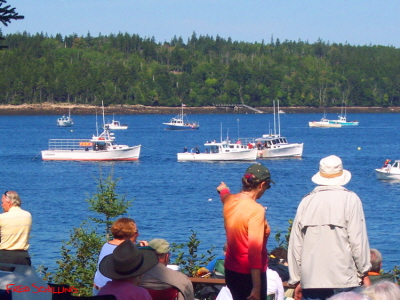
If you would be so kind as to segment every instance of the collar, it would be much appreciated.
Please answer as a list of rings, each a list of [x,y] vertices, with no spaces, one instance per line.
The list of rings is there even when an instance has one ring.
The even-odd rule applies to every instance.
[[[369,271],[368,274],[368,275],[375,276],[380,275],[380,273],[378,272]]]

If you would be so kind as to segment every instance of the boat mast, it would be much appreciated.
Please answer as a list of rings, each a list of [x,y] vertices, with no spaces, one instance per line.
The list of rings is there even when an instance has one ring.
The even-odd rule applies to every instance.
[[[275,109],[275,100],[273,100],[273,113],[274,127],[274,135],[276,135],[276,124]]]
[[[277,116],[278,120],[278,134],[280,138],[280,117],[279,110],[280,112],[279,107],[279,100],[277,100],[277,104],[278,118]]]

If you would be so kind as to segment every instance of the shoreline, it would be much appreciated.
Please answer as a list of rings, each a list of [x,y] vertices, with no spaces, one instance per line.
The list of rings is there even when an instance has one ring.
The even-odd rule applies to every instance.
[[[101,114],[103,109],[99,106],[87,105],[61,104],[42,103],[44,104],[1,105],[0,106],[0,115],[67,115],[70,109],[72,115],[88,115]],[[138,105],[112,105],[104,108],[105,114],[133,115],[150,114],[178,114],[182,111],[180,107],[161,107]],[[237,108],[225,108],[209,106],[207,107],[185,107],[183,111],[187,114],[252,114],[256,112],[243,107]],[[340,114],[341,107],[318,108],[308,107],[279,107],[286,113],[303,113],[329,113]],[[400,107],[346,107],[346,113],[400,113]],[[274,109],[271,107],[255,107],[265,113],[272,114]]]

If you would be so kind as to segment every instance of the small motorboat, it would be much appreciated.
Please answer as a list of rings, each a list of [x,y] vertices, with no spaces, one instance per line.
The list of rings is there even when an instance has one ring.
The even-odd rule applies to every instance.
[[[63,116],[57,119],[57,126],[62,127],[72,127],[74,123],[73,124],[73,119],[71,118],[70,111],[68,116],[63,115]]]
[[[170,120],[170,122],[164,123],[162,123],[166,126],[165,129],[168,130],[192,130],[199,129],[200,125],[196,122],[190,122],[187,120],[187,116],[183,113],[183,107],[186,105],[182,104],[181,110],[181,114],[178,115]]]
[[[377,179],[384,180],[400,180],[400,160],[395,160],[393,164],[390,164],[391,160],[387,160],[382,168],[379,169],[375,169],[375,174],[376,172]]]
[[[114,118],[114,114],[112,122],[106,124],[102,127],[105,128],[107,125],[110,130],[124,130],[128,129],[128,125],[126,124],[121,124],[120,121],[116,121]]]
[[[341,128],[342,126],[342,125],[336,122],[328,120],[328,119],[323,118],[319,121],[315,121],[309,122],[309,127],[327,128]]]

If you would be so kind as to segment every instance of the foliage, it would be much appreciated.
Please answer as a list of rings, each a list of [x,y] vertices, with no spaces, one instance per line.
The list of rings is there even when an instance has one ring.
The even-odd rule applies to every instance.
[[[288,249],[289,241],[293,223],[293,219],[289,219],[288,221],[289,225],[287,229],[287,233],[284,235],[284,239],[282,240],[281,241],[281,236],[282,232],[280,231],[279,230],[275,236],[275,240],[277,241],[278,245],[277,247],[280,248]]]
[[[112,222],[111,219],[126,213],[127,208],[131,205],[131,201],[125,201],[125,195],[121,197],[115,192],[119,179],[113,180],[113,172],[111,171],[107,178],[103,179],[101,174],[98,180],[97,190],[93,197],[87,200],[89,204],[89,210],[93,211],[102,215],[102,217],[96,218],[89,218],[89,220],[84,220],[80,226],[72,229],[68,241],[63,241],[61,249],[61,259],[56,260],[58,267],[54,275],[46,267],[42,266],[37,270],[42,274],[43,279],[49,282],[53,282],[59,284],[66,284],[75,288],[78,292],[77,296],[90,296],[92,293],[93,280],[97,265],[98,256],[102,246],[108,238],[109,227]],[[90,220],[98,224],[106,224],[106,230],[99,234],[97,227],[92,229]]]
[[[400,285],[400,268],[397,266],[395,266],[393,270],[389,273],[391,273],[396,277],[398,285],[399,283]]]
[[[0,0],[0,21],[4,26],[8,26],[8,23],[11,23],[11,19],[12,20],[24,19],[24,16],[20,16],[16,11],[15,13],[15,8],[11,8],[10,5],[9,5],[2,7],[3,3],[4,4],[8,2],[5,0]]]
[[[193,277],[196,273],[198,269],[208,264],[215,257],[212,253],[215,248],[213,245],[210,250],[206,250],[207,254],[198,254],[198,248],[201,242],[197,237],[197,232],[191,230],[192,233],[187,243],[182,243],[178,244],[176,243],[172,243],[171,248],[172,248],[171,252],[176,254],[175,264],[180,266],[180,270],[188,276]],[[184,250],[185,246],[188,249]]]
[[[113,219],[117,217],[126,213],[128,208],[130,207],[133,200],[126,200],[126,195],[119,196],[115,191],[117,184],[120,179],[113,180],[113,172],[111,171],[109,175],[104,179],[101,174],[98,180],[97,190],[93,197],[86,200],[89,204],[89,210],[93,211],[102,215],[105,218],[97,218],[89,217],[94,222],[100,224],[105,224],[106,226],[105,233],[106,231],[106,239],[109,240],[110,234],[110,228],[113,222],[112,218]]]
[[[94,274],[97,267],[97,258],[102,246],[105,241],[103,237],[99,236],[96,230],[89,228],[85,222],[78,227],[73,229],[71,232],[69,241],[63,243],[61,250],[61,259],[57,260],[58,268],[54,276],[54,282],[60,284],[66,284],[75,288],[79,292],[75,296],[91,295],[92,291]]]
[[[392,46],[332,44],[320,40],[313,44],[303,41],[272,41],[268,43],[245,43],[219,37],[193,35],[186,43],[180,38],[175,37],[169,42],[158,43],[152,38],[143,38],[136,34],[120,33],[94,37],[90,35],[80,37],[75,34],[63,37],[59,34],[50,37],[42,33],[30,34],[25,32],[5,35],[9,50],[0,52],[0,91],[0,104],[15,104],[51,102],[99,105],[102,99],[106,105],[115,104],[166,106],[179,106],[182,102],[190,106],[207,106],[216,103],[243,103],[253,106],[271,106],[274,99],[280,100],[282,106],[340,107],[344,103],[348,106],[400,106],[400,81],[397,67],[400,63],[400,50]]]

